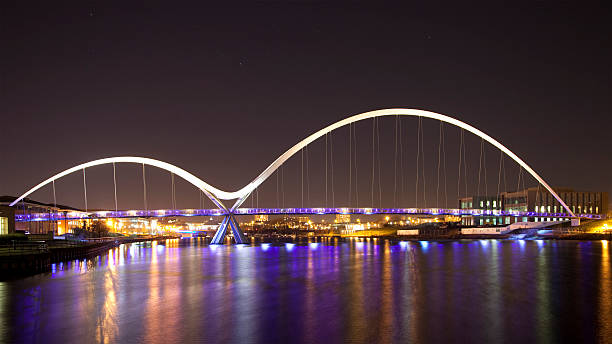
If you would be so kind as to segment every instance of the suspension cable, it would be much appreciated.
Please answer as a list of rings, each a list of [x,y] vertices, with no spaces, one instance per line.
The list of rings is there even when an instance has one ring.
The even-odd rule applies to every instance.
[[[404,163],[403,159],[404,151],[404,142],[402,124],[403,117],[399,116],[398,122],[398,126],[399,140],[400,150],[399,154],[400,158],[400,191],[399,204],[400,206],[405,204],[404,197],[405,199],[405,191],[404,174],[405,176],[404,169]]]
[[[277,208],[280,208],[279,191],[279,172],[278,168],[275,172],[276,176],[276,203]]]
[[[143,193],[144,201],[145,211],[148,210],[147,198],[146,181],[145,169],[145,165],[143,162],[142,167],[143,185]]]
[[[307,205],[309,206],[311,205],[310,200],[310,185],[309,166],[309,153],[308,146],[305,147],[306,159],[306,175],[307,195]]]
[[[301,155],[301,185],[301,206],[303,209],[304,205],[304,191],[303,193],[304,185],[304,149],[303,147],[300,151]]]
[[[498,176],[498,183],[496,199],[499,201],[500,193],[501,176],[502,168],[503,153],[500,149],[499,171]]]
[[[445,142],[445,138],[443,122],[441,122],[442,144],[443,157],[443,161],[444,169],[443,167],[444,173],[444,186],[445,204],[445,208],[448,208],[448,204],[447,183],[447,178],[446,163]]]
[[[358,207],[359,205],[359,199],[358,194],[359,196],[358,187],[358,177],[357,156],[357,143],[356,128],[356,124],[354,124],[353,127],[353,136],[354,134],[353,141],[354,147],[353,152],[354,156],[353,160],[355,169],[354,177],[355,175],[355,195],[356,201],[355,206]]]
[[[175,173],[171,172],[171,202],[172,210],[175,210],[176,208],[176,203],[175,186],[175,181],[174,174]]]
[[[393,204],[394,208],[397,208],[397,176],[398,144],[398,115],[396,115],[394,125],[394,144],[395,142],[394,149],[394,183],[393,200]]]
[[[281,184],[282,202],[282,207],[285,208],[285,200],[284,183],[284,167],[282,164],[280,168],[281,172]]]
[[[483,167],[484,171],[483,176],[484,176],[485,192],[485,196],[488,196],[488,190],[487,173],[486,154],[486,147],[483,146]]]
[[[328,133],[326,133],[325,136],[325,207],[328,207]]]
[[[427,207],[426,192],[426,177],[425,173],[424,148],[424,127],[422,123],[422,118],[420,117],[418,118],[421,120],[421,124],[420,128],[421,132],[420,138],[421,137],[421,145],[422,169],[423,189],[423,198],[424,204],[423,202],[423,207]]]
[[[331,130],[329,133],[330,154],[330,165],[331,179],[332,199],[332,207],[335,207],[335,201],[334,180],[334,171],[333,150],[333,138]]]
[[[457,190],[457,198],[459,199],[461,198],[460,191],[461,169],[462,165],[463,139],[463,133],[461,130],[460,137],[459,157],[458,175]]]
[[[376,127],[375,121],[375,117],[373,117],[372,120],[372,160],[371,181],[371,207],[374,208],[374,190],[375,170],[375,125]]]
[[[115,162],[113,162],[113,172],[114,190],[114,197],[115,209],[116,213],[118,211],[117,192],[116,173],[116,169]]]
[[[516,184],[516,191],[519,191],[521,188],[521,176],[523,173],[523,166],[519,165],[518,181],[517,179]]]
[[[55,208],[57,208],[56,193],[55,185],[55,181],[54,179],[52,183],[53,191],[54,207]]]
[[[379,119],[375,117],[376,121],[376,125],[377,147],[377,157],[378,171],[378,175],[379,207],[383,208],[382,207],[382,193],[381,172],[381,164],[380,143],[380,136],[379,123]]]
[[[481,138],[480,150],[479,165],[478,179],[477,196],[480,196],[480,189],[481,179],[482,161],[483,149],[484,143],[484,139]]]
[[[85,209],[86,214],[88,211],[87,193],[86,178],[85,172],[85,168],[82,169],[83,175],[83,181],[84,191]]]
[[[436,198],[436,207],[440,206],[439,205],[439,199],[440,179],[440,175],[441,155],[442,135],[441,131],[442,129],[442,121],[440,121],[439,132],[439,139],[438,152],[437,173],[437,177]]]
[[[462,134],[464,143],[463,146],[463,159],[464,175],[465,193],[465,197],[468,197],[468,190],[467,192],[468,187],[467,164],[467,157],[466,148],[467,144],[465,141],[465,131],[466,130],[462,129]]]
[[[352,123],[350,123],[349,126],[349,190],[348,197],[349,199],[348,206],[351,207],[352,201],[352,167],[353,169],[352,162]]]
[[[421,153],[420,144],[421,143],[420,136],[421,132],[420,129],[421,123],[421,119],[419,115],[418,119],[417,132],[417,147],[416,168],[416,174],[415,195],[415,207],[418,208],[419,182],[419,176],[420,172],[419,168],[420,158],[420,151]]]
[[[504,188],[504,192],[507,192],[507,185],[506,176],[505,159],[503,155],[502,156],[502,166],[503,172]]]

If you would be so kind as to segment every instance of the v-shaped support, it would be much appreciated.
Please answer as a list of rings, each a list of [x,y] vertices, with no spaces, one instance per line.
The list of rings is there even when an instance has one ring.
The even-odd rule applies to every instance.
[[[227,214],[223,219],[211,241],[211,244],[222,244],[227,233],[228,226],[230,227],[234,238],[235,243],[239,244],[243,244],[248,243],[248,239],[245,235],[240,228],[238,223],[233,214]]]

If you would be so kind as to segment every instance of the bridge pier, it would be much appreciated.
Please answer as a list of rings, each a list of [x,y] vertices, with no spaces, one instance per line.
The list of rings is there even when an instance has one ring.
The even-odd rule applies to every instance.
[[[223,219],[211,241],[211,244],[222,244],[227,233],[227,229],[229,225],[231,230],[236,244],[243,244],[248,242],[247,238],[239,226],[239,225],[233,214],[225,215]]]

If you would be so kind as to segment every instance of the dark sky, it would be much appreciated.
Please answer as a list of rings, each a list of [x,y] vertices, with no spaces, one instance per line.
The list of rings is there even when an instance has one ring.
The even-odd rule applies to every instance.
[[[427,109],[459,118],[492,135],[520,156],[553,185],[611,192],[612,67],[611,10],[609,3],[543,1],[463,7],[353,3],[295,1],[263,2],[226,6],[137,3],[112,5],[105,1],[83,1],[70,6],[53,2],[0,4],[0,93],[1,135],[0,194],[18,195],[51,174],[89,160],[118,155],[146,156],[173,163],[227,191],[242,187],[285,150],[314,131],[350,115],[379,108],[400,107]],[[360,200],[370,199],[371,157],[371,122],[357,124]],[[416,119],[404,119],[405,133],[404,205],[414,205],[416,137]],[[381,120],[384,203],[393,202],[394,119]],[[112,168],[98,167],[87,171],[91,207],[112,207]],[[119,166],[120,207],[142,207],[141,182],[138,167]],[[425,121],[426,190],[429,204],[435,197],[438,123]],[[312,205],[322,205],[323,143],[318,143],[309,152]],[[348,131],[335,135],[337,197],[346,199]],[[163,208],[169,204],[169,175],[149,168],[150,206]],[[448,128],[448,197],[456,202],[458,129]],[[58,201],[82,207],[81,174],[58,183]],[[287,203],[298,205],[299,158],[287,164],[285,183]],[[479,156],[479,139],[468,137],[469,193],[474,193]],[[489,190],[497,188],[499,153],[492,149],[487,153]],[[197,206],[198,194],[191,188],[179,182],[179,206]],[[275,176],[262,188],[261,205],[276,205]],[[507,160],[508,189],[515,189],[518,168]],[[34,198],[50,201],[50,188],[34,194]]]

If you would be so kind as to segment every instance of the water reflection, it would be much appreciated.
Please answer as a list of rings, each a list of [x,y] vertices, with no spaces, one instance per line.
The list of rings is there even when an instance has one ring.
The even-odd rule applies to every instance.
[[[606,240],[601,240],[601,265],[600,269],[601,273],[599,292],[599,310],[598,315],[601,332],[599,335],[599,340],[603,342],[612,338],[612,281],[610,259],[610,253],[609,242]]]
[[[171,343],[176,342],[303,342],[494,342],[503,339],[510,342],[604,341],[612,335],[612,283],[609,241],[591,243],[485,240],[437,242],[350,239],[343,241],[334,239],[301,243],[227,246],[208,246],[203,239],[172,240],[120,246],[97,258],[54,264],[51,273],[0,283],[0,342],[76,342],[84,340],[106,343],[119,342]]]

